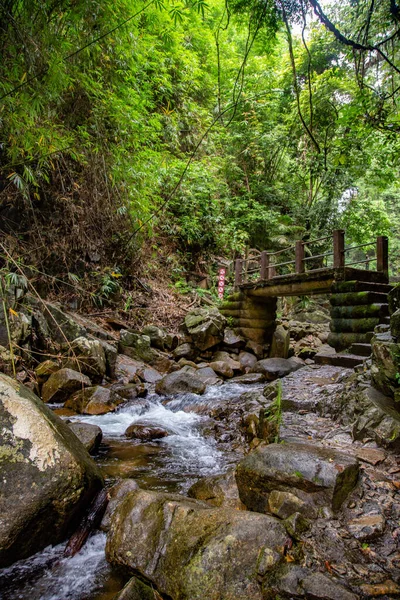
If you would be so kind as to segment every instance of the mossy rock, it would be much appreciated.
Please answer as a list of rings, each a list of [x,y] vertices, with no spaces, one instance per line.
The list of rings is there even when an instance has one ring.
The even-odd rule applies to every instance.
[[[392,290],[389,292],[388,297],[389,310],[390,314],[392,314],[396,312],[396,311],[400,309],[400,283],[398,283],[398,284],[394,286]]]
[[[345,332],[352,333],[365,333],[373,331],[375,327],[379,324],[379,318],[361,318],[357,319],[353,318],[351,319],[332,319],[330,326],[331,331],[337,333],[341,333]]]
[[[332,319],[353,319],[376,318],[388,316],[388,304],[372,304],[353,306],[337,306],[331,307],[330,315]]]

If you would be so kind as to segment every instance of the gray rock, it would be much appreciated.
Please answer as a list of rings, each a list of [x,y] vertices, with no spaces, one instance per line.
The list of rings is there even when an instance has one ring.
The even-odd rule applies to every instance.
[[[277,516],[282,519],[286,519],[296,512],[304,515],[313,516],[315,512],[314,508],[293,494],[289,492],[274,490],[269,494],[268,501],[269,513]]]
[[[100,445],[103,436],[101,428],[96,425],[91,424],[87,423],[75,422],[69,422],[68,426],[78,438],[83,445],[89,453],[94,454],[96,453]]]
[[[170,395],[189,392],[198,394],[202,394],[206,391],[206,386],[204,382],[197,374],[186,372],[183,369],[166,375],[156,383],[156,393],[163,395]]]
[[[210,367],[206,367],[198,368],[196,372],[196,376],[200,378],[207,386],[213,386],[222,384],[222,379],[216,375],[215,371]]]
[[[273,333],[270,351],[270,358],[288,358],[290,341],[290,332],[281,325],[278,325]]]
[[[101,383],[106,373],[106,359],[103,347],[99,340],[90,340],[82,336],[72,341],[70,345],[68,355],[63,361],[63,367],[81,372],[86,375],[95,383]]]
[[[44,402],[60,403],[64,402],[76,391],[92,385],[89,378],[81,373],[68,368],[64,368],[53,373],[42,387],[42,398]]]
[[[347,523],[348,530],[355,538],[361,541],[373,540],[383,534],[385,527],[385,520],[382,514],[379,513],[375,514],[366,514],[352,520]]]
[[[51,544],[56,544],[66,537],[81,511],[85,509],[103,485],[101,474],[83,446],[67,425],[50,410],[42,401],[26,388],[0,373],[0,478],[1,482],[0,507],[0,568],[5,567],[17,560],[25,558]]]
[[[147,383],[155,383],[161,379],[162,375],[155,369],[151,367],[148,366],[138,371],[138,376],[139,374],[140,379]]]
[[[246,372],[247,372],[253,368],[257,362],[257,359],[255,355],[248,352],[243,351],[239,353],[239,357],[238,358],[240,363]]]
[[[139,381],[138,372],[146,367],[145,363],[128,357],[128,356],[122,354],[118,354],[116,362],[116,379],[121,383],[133,383]]]
[[[357,483],[359,468],[357,459],[349,455],[334,450],[306,444],[292,443],[272,444],[261,447],[250,453],[237,465],[236,476],[240,497],[248,509],[260,512],[268,512],[269,507],[268,502],[270,493],[274,490],[289,492],[306,502],[317,506],[331,505],[334,510],[338,510],[347,496]]]
[[[111,520],[111,527],[107,537],[106,556],[112,564],[126,567],[153,583],[160,594],[183,600],[213,600],[217,598],[240,600],[263,600],[262,586],[283,561],[283,549],[287,535],[283,525],[274,517],[226,508],[212,508],[203,503],[176,495],[139,490],[127,495],[118,506]]]
[[[150,337],[145,335],[141,335],[137,333],[125,330],[120,330],[120,341],[118,347],[119,352],[128,356],[133,359],[149,363],[154,357],[154,353],[151,348],[151,344]]]
[[[245,508],[239,497],[239,494],[236,482],[234,469],[222,475],[206,477],[201,479],[190,487],[188,491],[188,496],[195,499],[206,502],[211,506],[219,507],[223,506],[241,510]]]
[[[39,364],[35,369],[35,373],[38,384],[41,385],[45,383],[49,378],[52,374],[59,370],[60,370],[60,365],[56,362],[52,360],[46,360]]]
[[[199,350],[204,351],[214,346],[223,340],[226,323],[226,319],[215,307],[210,308],[198,308],[189,313],[185,318],[185,325],[188,332],[191,337],[194,344]]]
[[[152,325],[147,325],[149,326],[144,327],[142,331],[142,335],[147,335],[150,339],[151,345],[156,348],[163,351],[165,347],[166,332],[160,328],[156,326]]]
[[[230,381],[233,383],[249,385],[252,384],[261,383],[265,381],[265,376],[261,373],[246,373],[246,374],[235,377],[233,377]]]
[[[233,377],[234,373],[232,368],[230,367],[229,363],[222,361],[215,361],[210,363],[210,367],[216,374],[226,378],[230,378]]]
[[[251,370],[251,372],[256,373],[262,373],[267,380],[272,380],[283,377],[300,368],[300,363],[298,366],[292,359],[276,358],[269,358],[258,361]]]
[[[177,346],[173,352],[175,359],[185,358],[189,360],[193,359],[195,358],[197,353],[193,346],[189,343],[187,342]]]
[[[227,346],[231,348],[241,348],[245,346],[246,342],[246,341],[243,337],[239,335],[233,330],[229,328],[226,328],[224,332],[224,336],[223,341],[225,346]]]
[[[358,596],[347,590],[339,583],[334,581],[329,577],[321,573],[310,573],[303,581],[302,584],[306,597],[319,600],[357,600]]]
[[[400,309],[399,309],[393,313],[390,318],[391,334],[395,337],[397,342],[400,342]]]

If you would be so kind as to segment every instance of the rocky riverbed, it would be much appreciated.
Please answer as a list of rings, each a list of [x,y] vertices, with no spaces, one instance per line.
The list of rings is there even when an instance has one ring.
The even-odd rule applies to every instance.
[[[188,315],[179,335],[170,335],[154,326],[142,331],[123,330],[117,335],[51,305],[41,314],[33,303],[35,318],[24,320],[27,349],[42,338],[41,361],[33,373],[26,369],[17,375],[31,390],[0,374],[0,406],[3,427],[0,432],[1,495],[0,500],[0,594],[6,600],[28,597],[32,600],[147,600],[237,600],[394,598],[400,595],[399,535],[400,503],[398,496],[400,419],[394,400],[398,385],[392,355],[399,342],[388,329],[373,340],[373,357],[354,371],[288,356],[289,332],[279,326],[270,349],[245,340],[227,327],[226,320],[214,309],[199,309]],[[104,483],[110,501],[100,527],[74,557],[63,556],[64,543]],[[50,327],[56,315],[59,325],[56,329],[60,341]],[[316,347],[324,341],[325,331],[320,331]]]
[[[398,584],[400,573],[398,547],[400,508],[398,489],[400,466],[398,456],[389,449],[378,448],[372,438],[353,440],[351,429],[326,415],[334,405],[352,374],[349,370],[336,367],[309,365],[282,379],[283,420],[280,433],[281,447],[290,451],[300,443],[306,451],[294,474],[300,481],[298,494],[292,482],[293,473],[281,468],[280,494],[268,494],[266,511],[277,525],[275,547],[282,546],[272,562],[279,567],[269,581],[270,589],[282,597],[337,598],[375,597],[394,598],[400,591]],[[244,507],[231,472],[247,453],[249,446],[261,451],[272,447],[249,433],[249,422],[271,403],[276,384],[246,386],[229,383],[209,389],[205,395],[179,394],[166,403],[161,396],[149,394],[144,404],[129,403],[107,415],[79,417],[80,421],[98,425],[103,431],[103,441],[96,458],[110,485],[120,478],[134,479],[149,495],[145,500],[132,491],[128,494],[132,508],[144,502],[151,514],[151,507],[161,502],[174,503],[174,511],[203,510],[202,528],[205,516],[216,518],[208,509],[219,505],[218,519],[232,524],[232,511]],[[25,597],[45,599],[56,598],[61,588],[64,599],[79,600],[112,597],[124,580],[107,567],[104,554],[105,536],[101,533],[94,535],[80,554],[71,559],[60,559],[61,547],[46,551],[2,572],[3,597],[10,600]],[[316,447],[327,449],[327,463],[335,461],[335,451],[344,453],[352,465],[359,463],[359,477],[335,512],[330,501],[315,502],[315,490],[303,485],[309,461],[314,460],[312,452]],[[132,422],[165,428],[170,435],[154,442],[134,443],[124,436],[126,426]],[[168,574],[148,569],[135,560],[125,565],[145,576],[148,583],[153,581],[161,595],[170,589]],[[219,598],[269,597],[261,588],[265,573],[243,591],[234,586],[235,576],[230,572],[232,591],[220,593]],[[120,536],[128,535],[122,530],[109,535],[108,557],[114,565],[121,563],[121,549],[129,553]],[[195,589],[185,587],[190,575],[180,585],[176,597],[196,598]],[[225,567],[213,557],[206,572],[208,578]],[[155,524],[149,516],[144,534],[145,547],[151,545],[149,534]],[[200,499],[200,504],[184,509],[188,491],[190,496]],[[192,551],[188,548],[170,556],[179,561]],[[263,526],[241,523],[239,530]],[[203,589],[199,572],[195,579],[198,589]],[[136,590],[132,598],[147,597]],[[241,569],[251,569],[251,559],[247,566],[240,563]],[[291,510],[297,516],[290,524]],[[251,503],[242,490],[241,498]],[[265,548],[266,539],[258,542]],[[162,493],[179,495],[162,497]],[[328,489],[328,482],[320,488]]]

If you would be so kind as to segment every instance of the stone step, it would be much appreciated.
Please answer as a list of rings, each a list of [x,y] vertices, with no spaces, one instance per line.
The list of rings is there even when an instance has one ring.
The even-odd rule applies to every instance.
[[[352,354],[360,356],[369,357],[371,354],[372,349],[371,344],[363,343],[353,343],[349,349],[349,353]]]
[[[353,368],[360,364],[362,364],[366,357],[359,355],[347,353],[327,354],[322,353],[314,355],[314,362],[318,364],[323,364],[341,367],[349,368]]]
[[[385,293],[365,290],[363,291],[342,293],[342,292],[334,294],[330,297],[330,302],[332,306],[354,306],[374,304],[383,304],[387,303],[387,294]]]
[[[351,292],[368,291],[379,292],[387,294],[394,286],[390,284],[369,282],[357,281],[342,281],[338,282],[335,282],[332,287],[332,293],[344,293]]]
[[[380,321],[381,325],[382,324],[390,325],[390,317],[389,316],[382,318]]]

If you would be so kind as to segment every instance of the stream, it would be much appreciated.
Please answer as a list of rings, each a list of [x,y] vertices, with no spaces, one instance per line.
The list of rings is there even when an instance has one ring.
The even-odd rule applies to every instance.
[[[208,416],[214,406],[237,399],[245,392],[262,388],[263,386],[242,386],[228,383],[218,387],[210,387],[204,395],[187,394],[177,395],[164,406],[159,395],[151,394],[144,401],[128,403],[115,412],[104,415],[87,417],[80,415],[70,419],[99,425],[103,433],[103,440],[98,454],[95,458],[103,472],[107,485],[111,485],[120,478],[134,478],[142,488],[185,494],[191,485],[202,477],[221,474],[240,460],[242,453],[232,450],[232,444],[218,444],[215,438],[215,421]],[[95,532],[78,554],[71,558],[63,558],[65,543],[49,548],[0,572],[0,600],[111,600],[124,584],[127,578],[110,567],[105,558],[106,535],[102,532]],[[138,443],[126,438],[124,433],[128,426],[135,422],[162,427],[169,432],[169,436],[152,443]]]

